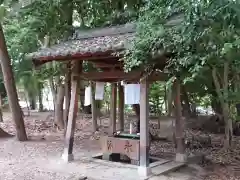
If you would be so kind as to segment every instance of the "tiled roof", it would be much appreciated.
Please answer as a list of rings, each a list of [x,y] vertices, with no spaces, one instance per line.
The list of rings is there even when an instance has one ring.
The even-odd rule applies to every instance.
[[[106,36],[93,38],[89,39],[79,40],[72,40],[61,43],[48,48],[43,48],[36,52],[29,54],[29,56],[33,59],[37,59],[41,57],[45,57],[49,56],[53,57],[60,56],[65,56],[77,54],[84,54],[88,53],[93,54],[98,52],[115,51],[121,50],[125,48],[129,42],[130,41],[134,38],[134,33],[129,33],[120,35],[112,36]]]
[[[29,57],[36,60],[42,57],[49,57],[53,58],[59,56],[68,56],[78,54],[78,55],[85,54],[92,54],[102,52],[106,52],[111,51],[113,52],[117,51],[122,50],[133,40],[135,32],[135,26],[130,24],[122,26],[108,28],[104,28],[96,30],[84,32],[76,32],[70,40],[52,46],[48,48],[42,48],[35,52],[28,54],[28,58]]]

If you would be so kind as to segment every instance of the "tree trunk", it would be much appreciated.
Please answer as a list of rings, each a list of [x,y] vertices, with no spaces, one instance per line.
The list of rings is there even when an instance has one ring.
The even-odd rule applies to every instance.
[[[57,93],[54,83],[53,77],[51,77],[48,79],[51,91],[53,99],[54,111],[55,112],[56,97],[57,95],[56,96]]]
[[[25,129],[24,120],[22,115],[20,106],[18,100],[18,96],[15,84],[15,82],[12,69],[11,62],[7,49],[5,40],[3,32],[2,26],[0,23],[0,57],[1,61],[0,62],[3,75],[4,83],[6,89],[9,102],[9,105],[12,113],[12,117],[15,124],[16,130],[17,139],[20,141],[26,141],[27,139],[27,137]]]
[[[42,90],[40,87],[39,92],[38,98],[39,104],[39,112],[42,112],[43,110],[43,99],[42,94]]]
[[[3,122],[3,118],[2,109],[2,97],[0,93],[0,122]]]
[[[27,107],[27,116],[30,116],[30,108],[28,102],[29,104],[27,97],[27,96],[24,92],[24,97]]]
[[[226,62],[224,62],[224,64],[223,83],[222,81],[223,89],[223,93],[221,92],[221,88],[217,75],[217,69],[214,67],[212,70],[212,74],[214,82],[216,88],[216,92],[218,95],[222,108],[223,112],[223,116],[225,124],[225,135],[224,146],[225,148],[229,148],[231,146],[233,133],[232,122],[231,118],[229,116],[229,108],[227,99],[228,97],[228,82],[229,68],[229,64],[226,60]]]
[[[229,115],[229,105],[228,101],[229,85],[228,81],[229,71],[229,63],[230,62],[226,61],[224,63],[224,71],[223,85],[223,98],[224,102],[223,107],[223,115],[225,123],[225,134],[226,138],[224,144],[225,147],[228,148],[232,145],[233,133],[232,120]]]
[[[236,74],[235,89],[235,93],[239,92],[240,88],[240,75],[238,74]],[[236,107],[237,116],[237,120],[239,120],[240,116],[240,103],[236,103],[235,107]]]
[[[173,104],[172,105],[173,101],[172,92],[172,87],[169,87],[167,90],[167,106],[168,104],[167,109],[167,114],[169,117],[172,116]]]
[[[181,85],[182,94],[182,98],[184,102],[184,107],[183,105],[184,109],[183,107],[184,114],[186,117],[190,117],[191,115],[191,108],[189,99],[188,94],[184,85]]]
[[[238,118],[239,120],[240,116],[240,103],[238,103],[235,105]]]
[[[168,111],[168,105],[167,92],[167,87],[165,83],[164,88],[164,99],[165,111],[165,115],[167,115]]]
[[[35,110],[36,108],[36,101],[35,97],[30,97],[30,108],[31,110]]]
[[[63,109],[64,95],[64,87],[61,83],[61,85],[59,85],[58,90],[56,102],[54,117],[54,121],[57,126],[61,129],[65,128],[64,127],[63,113]]]
[[[80,82],[80,86],[82,86],[78,89],[80,89],[80,100],[81,106],[80,106],[82,111],[86,113],[84,104],[85,94],[85,90],[83,80],[79,80],[83,82]],[[87,112],[91,114],[91,109],[90,112]],[[89,107],[90,109],[92,108],[90,107]]]

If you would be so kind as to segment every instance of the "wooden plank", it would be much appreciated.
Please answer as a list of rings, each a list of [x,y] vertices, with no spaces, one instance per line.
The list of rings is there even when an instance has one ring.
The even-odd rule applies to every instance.
[[[119,118],[120,129],[118,130],[123,131],[124,131],[124,89],[122,85],[120,84],[122,83],[118,83],[118,98],[119,98],[118,102]]]
[[[71,85],[72,83],[72,88],[70,104],[68,119],[66,135],[65,134],[64,148],[63,157],[62,155],[63,160],[68,161],[66,162],[73,160],[73,150],[74,134],[75,130],[77,113],[78,107],[78,93],[79,81],[80,83],[79,76],[76,74],[79,74],[80,70],[81,68],[82,70],[82,63],[76,62],[78,61],[73,61],[73,66],[72,79]]]
[[[110,112],[111,128],[111,133],[114,134],[112,133],[116,132],[116,111],[117,95],[117,85],[116,83],[112,83],[111,86],[111,97],[110,108]]]
[[[148,126],[149,116],[149,99],[148,95],[149,91],[149,87],[148,80],[145,78],[141,80],[140,85],[140,166],[145,168],[149,167],[149,151],[150,147],[149,138],[149,130]]]

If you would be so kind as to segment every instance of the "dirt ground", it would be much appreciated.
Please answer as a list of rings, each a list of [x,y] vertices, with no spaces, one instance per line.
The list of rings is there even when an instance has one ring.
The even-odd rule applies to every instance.
[[[31,116],[25,117],[25,123],[29,141],[25,142],[19,142],[14,138],[0,138],[0,180],[76,180],[83,176],[87,176],[91,180],[137,180],[138,178],[137,171],[130,168],[119,167],[116,165],[108,166],[96,163],[91,160],[92,155],[100,152],[99,143],[99,135],[107,133],[107,128],[103,128],[100,133],[92,135],[91,119],[86,115],[80,114],[78,117],[75,136],[74,149],[75,161],[72,163],[66,164],[61,161],[61,154],[63,150],[63,136],[61,132],[55,130],[50,116],[50,112],[39,113],[37,112],[31,112]],[[184,168],[176,172],[171,173],[161,177],[162,179],[183,180],[212,180],[239,179],[236,173],[240,167],[240,164],[233,166],[226,166],[214,161],[214,158],[217,159],[222,156],[227,156],[226,153],[221,151],[221,148],[216,149],[216,146],[215,149],[206,148],[202,150],[213,162],[199,165],[194,165],[194,171],[191,166]],[[161,157],[174,156],[174,145],[170,142],[165,143],[153,142],[151,145],[150,153],[155,156]],[[0,127],[9,133],[14,134],[15,132],[10,113],[4,113],[4,122],[0,123]],[[171,132],[171,120],[162,120],[161,125],[162,133],[166,135],[167,132]],[[105,116],[102,120],[102,124],[107,125],[109,120]],[[194,153],[198,150],[188,149],[188,153]],[[217,158],[211,154],[217,155]],[[131,119],[129,116],[126,120]],[[218,139],[222,139],[221,135]],[[126,129],[128,124],[127,122]]]

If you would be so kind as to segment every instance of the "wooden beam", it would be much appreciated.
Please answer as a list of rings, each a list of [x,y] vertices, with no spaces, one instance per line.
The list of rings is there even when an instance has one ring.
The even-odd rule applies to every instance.
[[[161,72],[155,71],[157,72],[153,72],[148,78],[149,83],[150,82],[161,81],[167,81],[169,78],[169,74]]]
[[[182,114],[181,109],[182,111],[181,104],[181,98],[180,100],[181,94],[181,87],[180,82],[177,78],[174,83],[175,95],[175,101],[174,99],[175,107],[175,114],[176,118],[175,125],[175,135],[177,148],[176,149],[176,161],[182,162],[186,161],[185,148],[184,131],[184,119],[182,118]]]
[[[76,122],[78,107],[78,89],[80,80],[79,79],[79,73],[82,68],[82,63],[75,61],[73,61],[72,66],[73,64],[73,69],[72,73],[71,84],[72,88],[71,95],[70,105],[68,118],[67,129],[65,137],[64,147],[64,151],[62,156],[63,160],[68,162],[73,160],[74,159],[73,154],[73,150],[74,134],[75,130]]]
[[[105,82],[117,80],[125,80],[131,82],[139,82],[140,76],[141,78],[141,71],[132,71],[128,73],[123,72],[125,71],[119,70],[117,70],[115,71],[94,72],[84,72],[81,74],[81,78],[88,80],[97,81],[101,81]],[[169,79],[169,75],[167,73],[159,72],[153,72],[148,78],[148,80],[151,84],[151,82],[160,81],[166,81]]]
[[[117,64],[105,63],[93,63],[96,68],[119,68],[123,65],[120,64]]]
[[[149,126],[148,128],[149,120],[149,86],[147,78],[145,78],[141,80],[140,85],[140,158],[139,175],[142,176],[146,177],[150,175],[148,174],[151,174],[151,170],[149,166],[150,162],[149,161],[149,152],[150,148],[149,135]]]
[[[116,83],[112,83],[111,86],[111,97],[110,112],[111,128],[111,133],[114,134],[112,133],[116,132],[116,111],[117,95],[117,85]]]
[[[122,83],[118,83],[118,99],[119,97],[118,102],[119,119],[120,129],[118,130],[123,131],[124,131],[124,87],[120,84]]]
[[[141,72],[138,71],[134,71],[127,73],[117,70],[119,71],[114,71],[98,72],[85,72],[81,74],[81,78],[89,80],[96,81],[101,80],[99,79],[105,80],[120,79],[118,80],[129,79],[135,78],[139,79],[141,75]]]
[[[93,54],[89,52],[85,53],[77,53],[69,55],[65,55],[49,56],[45,55],[34,58],[35,57],[31,58],[35,66],[39,66],[48,62],[57,61],[59,62],[72,60],[81,61],[99,61],[107,59],[109,60],[112,59],[116,60],[116,56],[112,56],[112,53],[115,53],[115,51],[109,50],[110,51],[102,52],[97,52]]]

